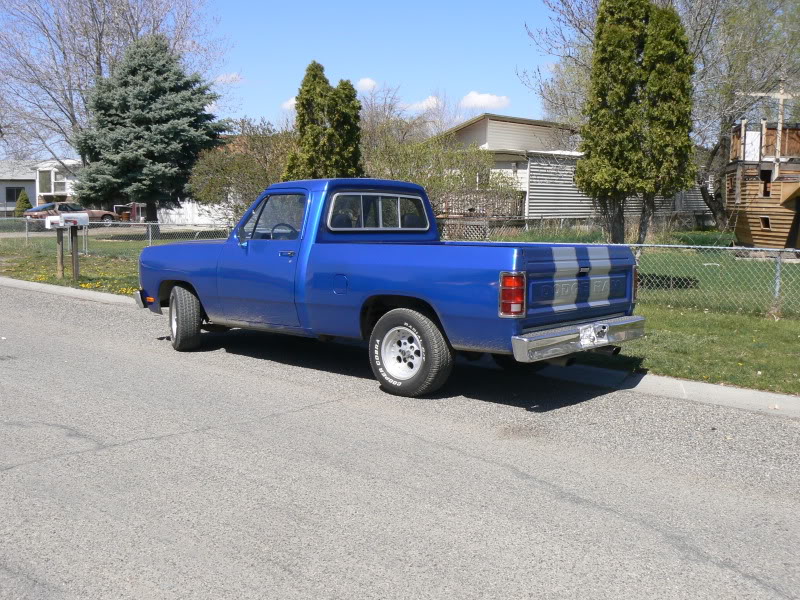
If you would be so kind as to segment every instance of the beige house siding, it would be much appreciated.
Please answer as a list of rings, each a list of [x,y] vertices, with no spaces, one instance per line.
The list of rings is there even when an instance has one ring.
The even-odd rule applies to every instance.
[[[553,128],[534,125],[515,123],[488,119],[487,149],[538,150],[553,150],[556,142],[556,136]]]
[[[484,119],[466,127],[457,132],[456,137],[458,140],[466,146],[473,144],[475,144],[484,149],[487,149],[487,120]]]

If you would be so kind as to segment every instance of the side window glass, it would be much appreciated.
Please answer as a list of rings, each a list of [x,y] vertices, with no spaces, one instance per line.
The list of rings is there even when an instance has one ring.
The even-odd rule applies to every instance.
[[[266,200],[252,235],[252,239],[285,240],[293,240],[299,238],[306,206],[306,196],[301,194],[270,195]]]

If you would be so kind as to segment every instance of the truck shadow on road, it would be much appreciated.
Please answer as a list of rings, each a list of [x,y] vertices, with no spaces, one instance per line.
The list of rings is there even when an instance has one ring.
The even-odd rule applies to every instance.
[[[516,407],[532,412],[547,412],[575,405],[609,393],[609,390],[590,385],[556,380],[534,373],[517,373],[504,371],[494,366],[493,361],[487,357],[479,361],[472,362],[459,358],[450,379],[443,388],[424,400],[443,400],[460,397]],[[378,387],[368,362],[366,344],[362,342],[323,342],[313,339],[243,330],[235,330],[225,333],[205,333],[199,353],[223,350],[228,353],[290,366],[370,380]]]

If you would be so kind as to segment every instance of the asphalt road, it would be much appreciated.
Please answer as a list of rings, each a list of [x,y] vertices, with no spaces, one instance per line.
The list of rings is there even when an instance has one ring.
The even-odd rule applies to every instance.
[[[430,400],[399,399],[382,393],[371,375],[364,348],[246,332],[207,335],[204,351],[180,355],[169,347],[166,318],[122,306],[111,306],[0,287],[0,598],[212,598],[581,598],[800,598],[800,421],[630,392],[613,392],[536,377],[516,378],[488,368],[460,365],[445,392]]]

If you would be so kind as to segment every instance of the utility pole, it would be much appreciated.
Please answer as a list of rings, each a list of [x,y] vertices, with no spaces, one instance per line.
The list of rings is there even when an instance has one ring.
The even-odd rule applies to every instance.
[[[785,105],[785,100],[794,99],[800,97],[800,94],[788,93],[785,90],[785,77],[781,77],[779,84],[779,92],[759,92],[745,93],[739,92],[738,95],[742,95],[756,97],[767,97],[779,100],[778,120],[778,124],[776,136],[776,144],[774,162],[775,163],[773,180],[778,178],[780,174],[780,158],[782,142],[782,133],[784,121]],[[762,146],[765,141],[762,137]]]

